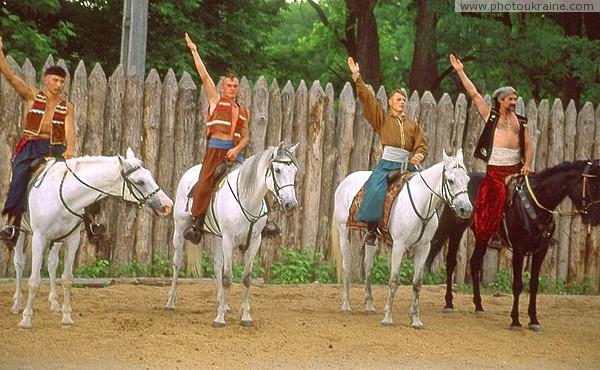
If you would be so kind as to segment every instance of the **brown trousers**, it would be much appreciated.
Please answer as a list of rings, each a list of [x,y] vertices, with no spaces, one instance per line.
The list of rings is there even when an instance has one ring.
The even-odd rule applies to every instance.
[[[207,148],[198,181],[195,187],[193,197],[193,202],[191,212],[193,217],[197,218],[206,213],[210,204],[212,192],[214,188],[214,172],[217,166],[225,161],[228,149],[223,149]]]

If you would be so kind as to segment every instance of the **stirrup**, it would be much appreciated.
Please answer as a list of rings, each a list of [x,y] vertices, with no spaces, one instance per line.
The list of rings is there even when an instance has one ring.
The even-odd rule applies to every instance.
[[[375,232],[372,232],[368,231],[365,235],[363,239],[364,244],[371,246],[375,246],[376,244],[377,236]]]
[[[90,222],[88,225],[90,236],[99,237],[105,234],[106,230],[106,229],[105,225],[98,223],[94,222]]]
[[[6,242],[12,245],[14,245],[16,242],[18,238],[19,233],[18,232],[18,228],[14,225],[5,225],[0,233],[0,238]]]

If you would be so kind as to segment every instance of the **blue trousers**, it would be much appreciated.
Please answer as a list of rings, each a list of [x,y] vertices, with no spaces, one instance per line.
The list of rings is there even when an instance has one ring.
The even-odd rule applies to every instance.
[[[387,175],[393,170],[401,169],[402,163],[381,159],[377,164],[371,175],[365,185],[364,193],[362,203],[356,218],[356,221],[367,222],[380,222],[382,221],[385,196],[387,189]],[[415,172],[416,168],[410,162],[406,168],[411,172]]]
[[[12,176],[6,201],[3,208],[2,215],[20,216],[26,209],[27,201],[27,189],[28,183],[31,177],[31,172],[30,165],[35,159],[49,155],[58,156],[62,155],[66,148],[62,145],[50,145],[49,140],[32,140],[27,142],[14,157],[12,163]],[[52,146],[52,153],[49,152]]]

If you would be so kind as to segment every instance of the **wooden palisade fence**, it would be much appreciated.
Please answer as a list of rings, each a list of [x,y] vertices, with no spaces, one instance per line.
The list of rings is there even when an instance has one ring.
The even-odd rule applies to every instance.
[[[355,98],[352,85],[348,82],[339,95],[339,108],[334,112],[335,93],[330,83],[324,88],[317,80],[310,87],[302,80],[295,90],[289,81],[281,88],[275,80],[269,85],[264,77],[259,77],[252,88],[246,78],[241,79],[240,103],[251,109],[250,143],[245,153],[247,157],[281,141],[300,144],[297,153],[300,169],[297,180],[300,208],[288,219],[277,213],[271,216],[284,231],[278,239],[264,240],[259,253],[268,275],[272,261],[280,260],[280,246],[322,253],[329,261],[336,258],[330,247],[329,234],[335,188],[349,172],[372,169],[383,152],[379,140],[363,116],[361,103]],[[162,80],[154,69],[142,81],[133,70],[127,76],[120,65],[108,78],[99,64],[89,74],[81,61],[69,78],[67,95],[75,105],[76,151],[78,155],[122,155],[129,146],[142,158],[159,183],[171,197],[175,196],[178,181],[188,167],[201,161],[205,145],[206,98],[203,90],[199,91],[191,76],[185,72],[178,81],[172,70]],[[564,107],[559,99],[525,103],[519,98],[516,112],[527,115],[535,149],[534,170],[577,159],[600,158],[600,107],[588,102],[578,111],[573,102]],[[156,220],[144,209],[139,210],[133,205],[109,199],[102,201],[101,221],[107,224],[111,242],[96,247],[87,242],[84,232],[77,260],[78,266],[96,255],[112,262],[150,264],[154,255],[172,258],[172,219]],[[485,165],[471,155],[484,123],[462,93],[454,103],[447,93],[437,102],[429,91],[421,95],[413,91],[407,106],[407,114],[420,123],[426,134],[432,152],[423,165],[428,166],[441,160],[443,148],[450,153],[463,146],[467,168],[472,171],[484,171]],[[543,266],[543,274],[553,286],[557,280],[582,283],[588,277],[594,292],[600,290],[600,228],[592,228],[590,236],[578,217],[559,219],[555,236],[558,242],[550,251]],[[2,76],[0,83],[0,199],[5,200],[10,174],[10,157],[20,134],[20,125],[25,109],[18,95]],[[490,249],[486,255],[484,281],[490,281],[499,269],[510,268],[510,252],[505,249],[499,252]],[[468,259],[473,247],[473,236],[469,231],[460,249],[456,283],[468,282]],[[8,56],[9,64],[15,73],[33,85],[39,77],[28,59],[21,68]],[[0,250],[1,276],[11,272],[10,251],[2,246]],[[361,263],[359,237],[353,237],[355,278],[361,273]],[[383,86],[376,94],[382,104],[386,105],[386,94]],[[218,239],[209,238],[203,249],[208,250],[218,243]],[[564,212],[573,208],[569,200],[559,206]],[[44,67],[55,63],[51,55]],[[382,245],[381,252],[388,252],[387,247]]]

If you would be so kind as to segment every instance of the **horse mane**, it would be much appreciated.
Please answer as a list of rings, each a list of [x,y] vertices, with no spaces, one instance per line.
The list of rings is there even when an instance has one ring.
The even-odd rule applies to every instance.
[[[255,192],[258,185],[257,180],[265,175],[271,160],[273,152],[278,148],[274,146],[271,146],[264,151],[256,154],[246,160],[240,169],[238,183],[238,189],[240,197],[249,197]]]
[[[109,162],[111,162],[118,157],[116,156],[111,157],[103,156],[90,156],[88,155],[80,157],[76,157],[68,161],[69,166],[74,169],[82,165],[87,165],[96,163],[103,164]],[[122,157],[124,161],[134,167],[143,167],[143,162],[138,157],[128,159],[124,157]]]
[[[543,179],[549,177],[553,177],[557,174],[563,173],[568,170],[577,169],[583,171],[583,169],[588,162],[584,160],[578,160],[576,161],[572,161],[564,162],[552,167],[547,168],[538,173],[533,176],[538,179]]]

